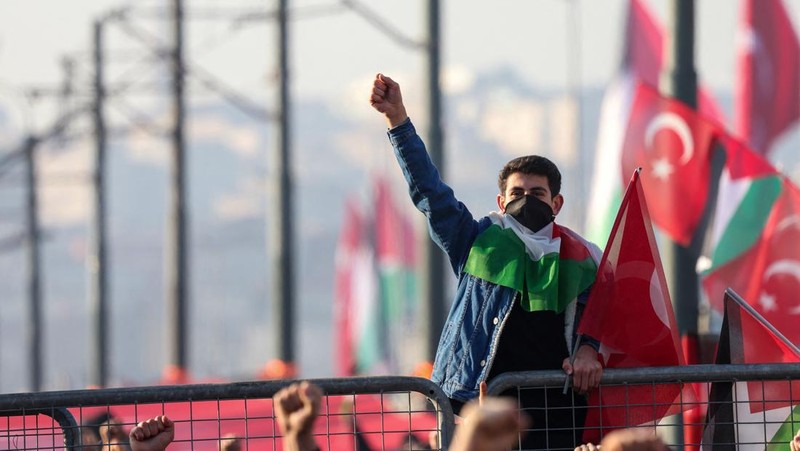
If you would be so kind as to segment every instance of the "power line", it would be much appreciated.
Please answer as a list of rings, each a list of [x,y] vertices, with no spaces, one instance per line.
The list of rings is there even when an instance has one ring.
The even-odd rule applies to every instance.
[[[294,8],[287,13],[290,19],[303,19],[332,16],[346,12],[347,10],[346,5],[340,4],[317,5]],[[247,22],[260,22],[277,20],[277,10],[265,11],[258,9],[244,13],[234,18],[232,26],[238,27]]]
[[[14,234],[8,236],[0,237],[0,254],[7,253],[18,250],[26,240],[26,234],[23,230]]]
[[[339,0],[342,4],[360,16],[376,29],[386,35],[400,45],[404,47],[419,50],[427,48],[427,43],[418,41],[403,34],[401,30],[385,19],[361,2],[356,0]]]
[[[13,151],[7,153],[0,158],[0,177],[2,177],[4,173],[10,169],[12,165],[22,159],[24,155],[24,148],[20,148]]]
[[[114,98],[108,104],[125,116],[134,129],[145,132],[152,135],[162,137],[167,137],[170,132],[165,128],[152,121],[144,119],[145,114],[140,112],[128,103],[125,102],[119,98]]]
[[[193,76],[203,85],[216,93],[229,103],[247,115],[259,120],[275,120],[277,116],[273,113],[255,103],[248,100],[246,96],[230,87],[210,72],[197,64],[186,60],[182,69],[185,75]],[[128,21],[119,21],[120,28],[133,37],[140,40],[150,51],[161,58],[166,59],[170,57],[170,53],[159,38],[133,25]]]
[[[388,20],[384,18],[364,3],[357,0],[340,0],[337,4],[317,5],[295,8],[288,12],[289,18],[294,19],[304,19],[330,16],[343,13],[349,10],[355,13],[380,32],[387,36],[402,47],[420,50],[427,48],[428,43],[417,40],[404,34],[401,29],[397,28]],[[247,13],[235,18],[233,25],[238,26],[246,22],[260,22],[277,19],[277,12],[275,10],[266,12],[260,11]]]

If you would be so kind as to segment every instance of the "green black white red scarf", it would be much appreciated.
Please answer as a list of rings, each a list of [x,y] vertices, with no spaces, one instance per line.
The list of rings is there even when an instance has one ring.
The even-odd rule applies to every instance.
[[[602,254],[599,248],[569,229],[552,223],[535,233],[522,226],[510,215],[493,212],[489,215],[494,223],[476,237],[467,260],[464,272],[496,284],[514,289],[521,293],[522,307],[527,311],[553,311],[560,313],[594,282],[598,263]]]

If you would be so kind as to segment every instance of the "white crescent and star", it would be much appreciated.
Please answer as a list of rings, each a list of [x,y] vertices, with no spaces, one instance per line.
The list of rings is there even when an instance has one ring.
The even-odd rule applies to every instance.
[[[800,261],[789,259],[784,259],[776,261],[768,266],[762,277],[763,284],[774,275],[783,274],[793,277],[800,282]],[[775,296],[763,290],[762,291],[759,298],[759,303],[765,312],[774,311],[778,310],[777,301]],[[795,315],[800,314],[800,305],[789,309],[789,314]]]
[[[694,141],[691,129],[684,119],[674,112],[661,112],[652,118],[646,126],[644,140],[646,149],[651,151],[655,135],[662,130],[671,130],[678,136],[682,144],[682,152],[678,163],[684,165],[691,161],[694,154]],[[663,180],[667,180],[674,171],[674,165],[665,157],[655,159],[652,166],[654,176]]]

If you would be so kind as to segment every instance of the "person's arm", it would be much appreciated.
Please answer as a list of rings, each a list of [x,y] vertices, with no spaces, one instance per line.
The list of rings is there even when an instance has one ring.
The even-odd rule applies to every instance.
[[[163,415],[139,423],[129,432],[129,440],[131,451],[164,451],[173,440],[175,431],[174,424],[167,416]]]
[[[431,238],[447,253],[454,271],[457,275],[468,254],[471,244],[478,232],[478,224],[464,204],[458,201],[452,189],[442,181],[440,173],[431,160],[422,141],[408,117],[403,102],[399,84],[385,75],[378,74],[374,82],[370,102],[375,109],[383,114],[390,128],[388,133],[401,169],[408,184],[411,198],[418,210],[427,216]]]
[[[306,381],[295,383],[279,391],[273,398],[274,409],[279,428],[283,436],[283,451],[314,451],[319,449],[312,435],[314,422],[319,413],[322,391],[319,387]]]

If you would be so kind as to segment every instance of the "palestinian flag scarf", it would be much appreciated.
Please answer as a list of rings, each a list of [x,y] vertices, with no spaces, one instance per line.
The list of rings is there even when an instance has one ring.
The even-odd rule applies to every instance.
[[[464,269],[466,273],[495,284],[517,290],[521,295],[522,307],[527,311],[552,311],[560,313],[594,282],[598,263],[602,253],[598,247],[567,228],[551,223],[535,233],[521,225],[510,215],[493,212],[489,215],[493,224],[477,236],[472,246]]]

